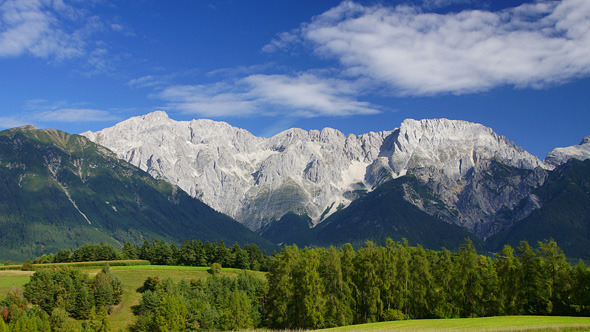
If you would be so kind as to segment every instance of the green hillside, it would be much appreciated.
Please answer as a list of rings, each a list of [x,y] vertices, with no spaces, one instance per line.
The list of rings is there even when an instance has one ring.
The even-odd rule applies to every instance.
[[[273,246],[229,217],[215,211],[176,187],[160,180],[155,180],[148,174],[116,157],[112,152],[78,135],[72,135],[53,129],[38,130],[30,125],[0,132],[0,255],[0,259],[22,260],[66,248],[75,248],[90,242],[104,242],[119,246],[125,241],[136,243],[155,238],[179,242],[189,238],[203,240],[247,243],[257,243],[262,247],[270,250]]]
[[[433,249],[439,249],[445,247],[449,249],[456,249],[470,237],[477,247],[483,247],[482,241],[463,228],[445,222],[426,213],[404,199],[404,186],[419,186],[416,178],[412,176],[405,176],[385,183],[366,195],[352,202],[347,208],[336,213],[314,228],[314,244],[321,245],[340,245],[348,242],[358,246],[368,239],[383,245],[388,237],[396,241],[406,238],[411,245],[419,244],[426,248]]]
[[[547,182],[534,192],[539,196],[543,203],[541,208],[534,211],[526,218],[516,223],[506,230],[488,239],[487,244],[489,251],[499,251],[505,243],[516,247],[521,240],[526,240],[530,243],[552,238],[558,243],[568,257],[588,259],[590,255],[590,160],[581,161],[571,160],[567,163],[560,166],[550,173]]]

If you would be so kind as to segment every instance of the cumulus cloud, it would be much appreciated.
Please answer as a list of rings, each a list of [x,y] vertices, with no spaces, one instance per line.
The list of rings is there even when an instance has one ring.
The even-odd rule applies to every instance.
[[[539,88],[563,83],[576,78],[590,75],[590,0],[564,0],[560,1],[540,1],[497,12],[474,10],[445,14],[425,13],[420,8],[407,6],[387,7],[380,5],[366,6],[347,1],[316,17],[288,36],[281,35],[266,47],[268,51],[293,43],[294,36],[311,45],[317,55],[338,60],[344,72],[353,77],[366,77],[381,83],[398,95],[431,95],[443,93],[462,94],[488,90],[498,86],[512,85],[518,88]]]
[[[37,119],[44,122],[94,122],[113,121],[120,120],[120,118],[110,113],[112,112],[102,110],[81,108],[65,108],[63,109],[59,109],[40,112],[34,114],[33,118]]]
[[[356,114],[374,114],[379,112],[378,108],[367,102],[359,101],[350,96],[354,90],[350,83],[342,80],[321,78],[309,73],[303,73],[295,76],[283,75],[250,75],[231,82],[220,82],[210,85],[184,86],[170,86],[155,96],[168,102],[168,107],[186,112],[211,117],[234,116],[244,116],[253,114],[270,116],[285,115],[300,117],[333,116],[348,116]]]

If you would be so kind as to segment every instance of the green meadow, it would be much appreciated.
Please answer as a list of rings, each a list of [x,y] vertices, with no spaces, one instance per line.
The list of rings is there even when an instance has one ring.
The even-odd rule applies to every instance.
[[[548,316],[502,316],[500,317],[464,318],[448,319],[432,319],[410,320],[387,322],[348,326],[330,329],[325,329],[320,331],[586,331],[590,330],[590,317],[570,317]]]

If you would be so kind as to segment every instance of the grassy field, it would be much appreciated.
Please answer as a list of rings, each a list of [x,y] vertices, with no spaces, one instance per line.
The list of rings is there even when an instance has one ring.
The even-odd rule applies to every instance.
[[[6,271],[0,271],[0,299],[3,299],[11,288],[21,287],[28,283],[30,276],[35,272],[29,271],[12,271],[8,270]]]
[[[590,317],[568,317],[546,316],[504,316],[502,317],[466,318],[448,319],[435,319],[413,320],[377,323],[358,325],[329,329],[325,329],[320,331],[590,331]]]

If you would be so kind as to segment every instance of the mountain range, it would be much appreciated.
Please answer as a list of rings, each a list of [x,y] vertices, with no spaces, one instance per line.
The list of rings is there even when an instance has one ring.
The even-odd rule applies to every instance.
[[[444,219],[486,236],[495,232],[496,228],[490,226],[499,210],[513,207],[515,200],[496,200],[498,204],[492,205],[476,200],[483,194],[472,188],[470,178],[489,168],[490,161],[498,160],[507,165],[525,170],[553,168],[481,124],[441,119],[416,121],[407,119],[397,128],[390,131],[347,136],[334,129],[326,128],[321,131],[296,129],[287,130],[267,139],[255,136],[245,130],[233,127],[226,123],[208,120],[174,121],[161,111],[130,119],[96,133],[88,132],[82,134],[91,140],[112,150],[119,157],[155,176],[176,185],[215,209],[230,216],[253,230],[257,230],[290,212],[310,217],[314,226],[338,210],[346,207],[362,193],[371,191],[386,181],[411,173],[416,175],[442,199],[449,211],[435,211]],[[526,197],[529,191],[523,188],[516,193],[513,189],[500,195]],[[531,186],[536,186],[542,179],[530,178]],[[474,220],[483,220],[484,225],[475,224]],[[413,202],[418,206],[428,204],[424,202]]]
[[[189,238],[213,241],[224,241],[229,245],[236,241],[243,243],[258,243],[263,249],[274,250],[274,246],[229,217],[212,209],[178,188],[162,180],[157,180],[138,168],[117,158],[111,151],[78,135],[72,135],[53,129],[38,130],[33,125],[0,131],[0,254],[0,259],[23,260],[67,248],[76,248],[88,242],[104,242],[120,247],[123,242],[128,241],[138,244],[146,240],[161,239],[179,243]]]
[[[405,239],[428,248],[457,248],[468,236],[479,248],[496,251],[504,244],[516,244],[523,239],[534,241],[554,237],[567,254],[583,257],[590,247],[590,195],[590,161],[581,161],[590,158],[590,135],[577,146],[553,149],[543,161],[481,124],[446,119],[406,120],[393,130],[359,135],[346,135],[335,129],[312,130],[290,129],[269,138],[257,137],[245,130],[212,120],[175,121],[159,111],[129,119],[100,131],[71,135],[55,130],[21,127],[0,132],[0,177],[4,181],[1,221],[16,231],[0,237],[0,246],[15,254],[23,243],[33,244],[20,255],[50,251],[61,246],[99,240],[114,243],[131,239],[136,242],[146,238],[161,238],[171,241],[183,241],[187,236],[195,239],[254,242],[272,251],[273,243],[318,246],[350,242],[358,246],[368,239],[382,243],[387,236],[397,240]],[[67,241],[55,236],[54,242],[41,240],[36,229],[70,234]]]
[[[247,131],[222,122],[209,120],[175,121],[160,111],[126,120],[112,127],[96,132],[82,133],[89,139],[110,149],[119,157],[139,167],[154,176],[173,183],[217,210],[226,214],[277,243],[326,244],[316,236],[342,214],[350,213],[351,203],[393,180],[398,180],[397,193],[404,201],[428,216],[465,229],[478,238],[485,239],[506,231],[513,225],[541,208],[546,200],[539,191],[556,168],[572,159],[590,158],[590,138],[586,138],[577,146],[553,149],[543,161],[483,125],[464,121],[443,119],[404,120],[398,128],[387,131],[357,135],[346,135],[334,129],[313,130],[289,129],[269,138],[256,137]],[[371,201],[372,208],[359,208],[364,219],[375,206]],[[412,181],[401,180],[409,175],[413,177]]]

